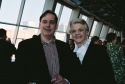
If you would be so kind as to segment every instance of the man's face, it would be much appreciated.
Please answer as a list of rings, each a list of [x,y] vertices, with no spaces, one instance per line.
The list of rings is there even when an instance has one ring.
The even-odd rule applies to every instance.
[[[55,20],[55,16],[52,14],[49,13],[45,15],[41,20],[39,24],[39,26],[41,30],[41,34],[44,36],[54,36],[54,34],[57,28],[57,25]]]

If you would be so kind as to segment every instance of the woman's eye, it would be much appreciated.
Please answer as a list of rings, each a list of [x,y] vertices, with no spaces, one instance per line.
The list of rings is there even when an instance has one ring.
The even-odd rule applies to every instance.
[[[77,30],[80,32],[85,31],[82,29]]]
[[[71,33],[75,33],[76,31],[77,30],[72,30]]]

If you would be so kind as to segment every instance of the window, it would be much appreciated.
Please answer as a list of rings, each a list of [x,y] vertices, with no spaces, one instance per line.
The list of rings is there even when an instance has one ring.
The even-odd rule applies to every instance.
[[[16,24],[18,16],[21,3],[21,0],[2,0],[0,11],[0,21],[3,22],[12,23]]]
[[[58,28],[56,34],[55,32],[56,39],[58,39],[62,41],[66,42],[66,37],[67,33],[66,35],[67,28],[69,21],[71,15],[72,9],[69,8],[65,6],[60,5],[62,4],[57,3],[56,9],[55,12],[58,16],[59,20],[59,23]],[[60,13],[62,14],[59,14]]]
[[[58,39],[62,41],[66,42],[66,33],[58,32],[55,33],[56,39]]]
[[[44,6],[45,0],[26,0],[23,13],[21,23],[21,25],[31,26],[34,27],[38,27],[39,23],[39,18],[42,13],[43,8]]]
[[[113,32],[113,29],[111,27],[108,32],[108,33]]]
[[[0,28],[2,28],[6,30],[7,32],[7,37],[10,38],[10,39],[13,44],[13,38],[16,26],[14,26],[10,25],[0,24]]]
[[[38,29],[30,28],[24,27],[20,27],[19,30],[16,42],[16,45],[15,45],[17,48],[18,43],[23,40],[25,39],[32,38],[33,35],[37,34]]]
[[[72,9],[71,9],[67,7],[65,5],[62,11],[62,12],[59,24],[57,32],[58,31],[66,32],[69,20],[71,15]]]
[[[105,40],[105,38],[108,32],[108,28],[109,29],[107,25],[103,25],[100,35],[100,38],[104,40]]]
[[[98,21],[94,21],[94,22],[91,32],[90,36],[92,37],[94,34],[96,28],[97,22]]]
[[[58,17],[60,10],[61,4],[57,3],[57,5],[55,11],[55,12],[57,15]]]
[[[86,22],[87,20],[87,16],[83,15],[82,16],[82,20],[83,18]]]

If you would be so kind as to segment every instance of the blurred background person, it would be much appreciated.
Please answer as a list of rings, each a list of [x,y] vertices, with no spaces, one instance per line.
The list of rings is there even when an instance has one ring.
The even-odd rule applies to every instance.
[[[102,45],[102,41],[103,40],[99,39],[98,44],[101,45]]]
[[[119,36],[117,36],[117,44],[121,45],[121,37]]]
[[[74,40],[73,39],[69,39],[68,42],[69,45],[72,51],[73,51],[75,47]]]
[[[107,42],[105,39],[102,44],[102,45],[106,46]]]
[[[10,42],[11,44],[11,39],[7,37],[6,36],[6,41]]]
[[[6,37],[7,30],[6,32],[6,30],[1,28],[0,31],[0,84],[10,84],[10,81],[13,81],[10,79],[13,79],[12,75],[13,75],[12,71],[13,72],[12,62],[11,64],[11,58],[14,53],[15,55],[16,50],[15,46],[9,42],[7,41],[6,40],[7,35]]]
[[[117,84],[125,84],[125,56],[123,52],[123,49],[121,45],[117,44],[117,37],[116,33],[108,33],[106,37],[107,43],[106,45],[108,54],[109,54],[110,60],[111,61],[114,72],[115,78]]]
[[[91,39],[91,41],[95,44],[99,44],[99,40],[100,40],[98,36],[93,36]]]
[[[93,36],[91,39],[91,41],[95,44],[102,45],[102,40],[99,40],[101,39],[97,36]]]
[[[125,39],[122,40],[122,45],[124,54],[125,56]]]

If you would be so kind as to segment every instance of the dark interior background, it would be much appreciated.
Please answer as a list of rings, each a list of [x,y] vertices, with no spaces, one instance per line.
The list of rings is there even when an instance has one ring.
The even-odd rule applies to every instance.
[[[125,27],[124,29],[125,25],[125,7],[124,0],[70,0],[73,2],[78,5],[78,6],[83,8],[87,10],[98,17],[111,24],[116,27],[116,30],[121,31],[123,31],[123,35],[125,38]]]
[[[120,30],[124,28],[125,24],[125,5],[123,1],[124,0],[71,0],[73,1],[78,5],[81,7],[82,7],[95,15],[101,18],[117,27],[118,30]]]

